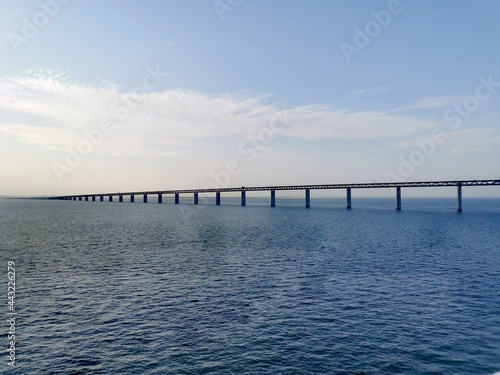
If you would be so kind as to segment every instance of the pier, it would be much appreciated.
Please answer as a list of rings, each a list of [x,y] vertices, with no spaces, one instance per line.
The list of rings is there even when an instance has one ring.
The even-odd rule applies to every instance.
[[[197,206],[199,199],[199,193],[215,193],[215,205],[221,205],[221,193],[238,192],[241,194],[241,206],[246,206],[246,192],[257,192],[270,191],[270,207],[276,207],[276,191],[293,191],[302,190],[305,194],[305,208],[311,207],[311,190],[346,190],[346,209],[352,209],[352,189],[375,189],[388,188],[395,189],[396,195],[396,210],[402,210],[402,188],[409,188],[452,187],[457,187],[457,209],[459,212],[463,210],[462,199],[462,187],[485,186],[500,186],[500,180],[464,180],[460,181],[432,181],[410,182],[385,182],[338,184],[304,185],[263,186],[214,188],[163,190],[128,192],[104,193],[60,196],[49,198],[60,200],[96,201],[97,196],[100,202],[104,202],[104,197],[108,197],[108,202],[113,202],[113,197],[118,197],[118,202],[123,202],[123,195],[130,196],[130,202],[133,203],[136,195],[143,195],[143,202],[147,204],[149,195],[158,196],[158,203],[163,203],[163,195],[173,195],[175,204],[179,204],[181,194],[185,194],[193,195],[193,204]]]

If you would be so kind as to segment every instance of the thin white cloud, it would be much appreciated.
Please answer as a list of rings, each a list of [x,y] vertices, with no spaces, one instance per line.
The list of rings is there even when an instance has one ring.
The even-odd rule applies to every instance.
[[[497,149],[500,145],[500,135],[496,129],[490,128],[474,128],[472,129],[468,129],[445,132],[444,135],[445,139],[444,142],[438,143],[434,142],[436,149],[445,152],[456,155],[474,151],[474,152],[493,148]],[[420,141],[420,144],[424,143],[424,138],[416,138],[416,139],[392,143],[392,146],[399,149],[417,149],[418,147],[416,141]],[[429,141],[429,137],[427,137],[427,141]]]
[[[375,91],[380,94],[381,94],[389,92],[394,89],[392,87],[380,86],[375,89]]]
[[[59,151],[64,151],[67,149],[63,146],[73,144],[79,140],[79,136],[70,130],[52,127],[43,127],[12,123],[14,124],[0,124],[0,130],[14,135],[28,143],[43,145],[44,148]]]
[[[367,89],[362,89],[360,90],[356,90],[349,93],[352,95],[360,95],[368,93],[370,91]]]
[[[414,104],[410,107],[413,108],[421,109],[428,108],[442,108],[450,106],[462,101],[465,98],[462,96],[442,96],[438,97],[431,97],[422,99],[414,102]]]
[[[291,118],[292,126],[287,130],[286,134],[293,137],[312,140],[328,138],[331,139],[375,139],[399,137],[420,133],[436,126],[435,124],[410,117],[396,116],[388,116],[376,111],[353,112],[346,110],[334,110],[325,106],[316,105],[303,107],[294,108],[287,111],[287,115]]]
[[[462,102],[464,98],[463,96],[440,96],[438,97],[430,97],[418,100],[411,104],[411,105],[395,109],[390,111],[386,111],[385,113],[388,114],[418,109],[446,108],[454,105],[454,104]]]
[[[392,87],[380,86],[373,89],[362,89],[353,91],[348,94],[353,95],[360,95],[373,93],[380,94],[384,94],[394,89]]]
[[[181,90],[167,90],[140,95],[122,90],[117,85],[103,81],[95,85],[91,85],[73,81],[57,73],[36,71],[20,77],[0,78],[0,130],[15,135],[25,141],[52,150],[64,150],[84,138],[83,133],[99,128],[99,123],[105,119],[114,125],[114,129],[95,152],[117,155],[144,154],[169,154],[179,146],[198,142],[203,140],[230,137],[243,138],[269,126],[276,120],[276,114],[280,112],[289,124],[279,135],[309,140],[324,139],[365,139],[401,137],[420,133],[437,126],[431,122],[408,116],[394,116],[375,111],[365,111],[357,112],[320,105],[303,106],[282,110],[269,102],[269,96],[251,97],[232,94],[208,95],[197,92]],[[28,123],[17,120],[20,115],[29,115],[32,120]]]

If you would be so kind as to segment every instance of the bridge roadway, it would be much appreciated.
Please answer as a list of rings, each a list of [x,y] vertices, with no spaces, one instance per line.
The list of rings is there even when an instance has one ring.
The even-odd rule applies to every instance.
[[[462,187],[467,186],[500,186],[500,180],[456,180],[452,181],[431,181],[409,182],[385,182],[333,184],[309,185],[258,186],[253,186],[229,187],[225,188],[215,187],[196,189],[159,190],[90,194],[61,196],[53,197],[50,199],[67,200],[83,200],[88,201],[90,197],[94,202],[98,196],[100,201],[104,201],[104,197],[108,197],[108,201],[112,201],[114,196],[118,196],[120,202],[123,202],[123,196],[130,196],[130,201],[133,202],[136,195],[143,195],[143,202],[147,204],[147,199],[148,195],[158,195],[158,203],[162,203],[162,195],[175,195],[175,203],[179,205],[179,194],[194,194],[194,204],[198,204],[198,195],[201,193],[216,193],[216,204],[220,205],[222,192],[241,192],[241,205],[246,206],[246,191],[271,191],[271,206],[275,207],[276,201],[276,191],[282,191],[305,190],[306,208],[310,207],[310,190],[323,190],[346,189],[347,195],[347,208],[350,209],[352,201],[351,194],[352,189],[396,188],[396,209],[401,210],[401,188],[444,187],[457,187],[457,210],[462,212]]]

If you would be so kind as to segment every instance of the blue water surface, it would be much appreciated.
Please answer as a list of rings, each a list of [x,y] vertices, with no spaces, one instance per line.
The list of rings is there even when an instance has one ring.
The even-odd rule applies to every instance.
[[[346,210],[344,200],[314,199],[311,209],[304,209],[302,200],[282,199],[272,209],[267,199],[247,198],[247,207],[240,207],[237,199],[225,198],[221,207],[207,202],[194,207],[187,198],[176,204],[23,200],[0,200],[0,259],[7,284],[7,260],[16,263],[17,365],[14,374],[417,374],[492,374],[500,369],[500,199],[467,199],[462,213],[457,213],[453,199],[404,199],[402,212],[395,211],[394,200],[357,199],[352,210]],[[10,372],[4,355],[0,372]],[[8,348],[6,335],[2,347]]]

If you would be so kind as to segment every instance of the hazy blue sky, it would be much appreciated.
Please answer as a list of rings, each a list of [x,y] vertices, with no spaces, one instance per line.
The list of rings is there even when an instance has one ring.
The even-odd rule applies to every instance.
[[[365,181],[500,178],[500,0],[369,1],[301,0],[58,0],[24,1],[0,0],[0,194],[65,194],[90,192],[202,187],[212,183],[227,186]],[[498,190],[488,190],[488,195],[500,195]]]

